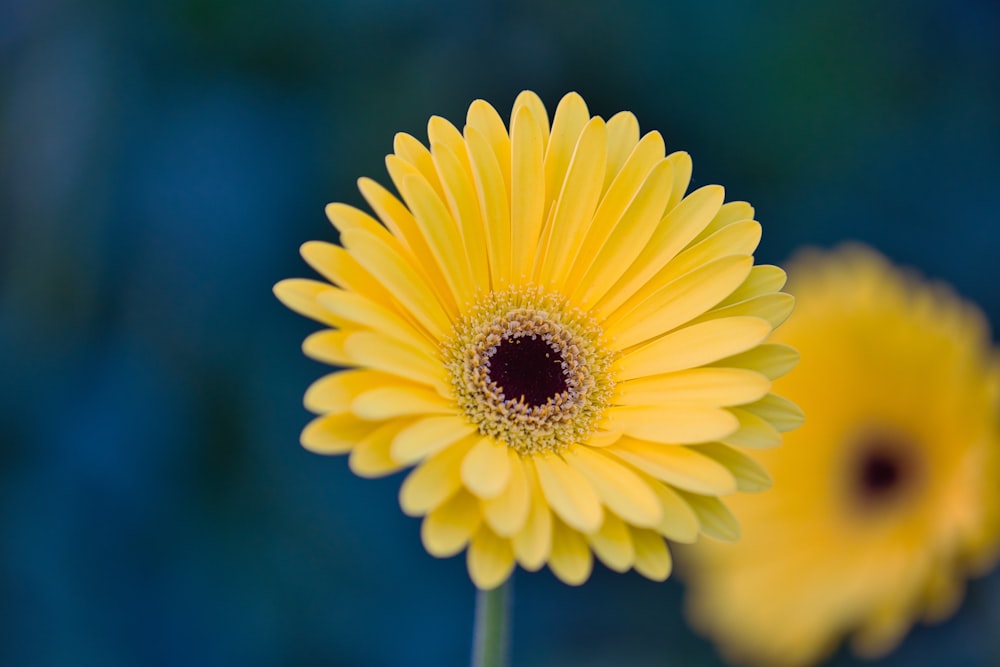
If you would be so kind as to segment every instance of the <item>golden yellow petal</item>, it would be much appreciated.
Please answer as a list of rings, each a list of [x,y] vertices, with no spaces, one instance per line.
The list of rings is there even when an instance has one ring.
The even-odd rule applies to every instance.
[[[687,245],[694,236],[704,228],[719,209],[724,199],[724,189],[720,186],[713,185],[701,188],[683,199],[680,204],[670,210],[668,201],[668,212],[661,221],[653,235],[637,257],[607,293],[597,303],[593,314],[600,319],[605,318],[627,300],[653,277]],[[675,185],[670,198],[676,194],[676,187],[678,164],[672,161]]]
[[[545,498],[552,510],[569,525],[578,530],[588,533],[596,531],[601,525],[603,512],[599,497],[590,482],[580,473],[571,468],[562,458],[556,455],[539,455],[531,457]]]
[[[602,191],[607,192],[611,183],[623,166],[640,139],[640,130],[637,118],[631,112],[623,111],[617,113],[609,119],[607,124],[608,136],[608,145],[607,166],[604,185]]]
[[[599,531],[586,536],[587,540],[596,556],[609,568],[617,572],[624,572],[631,568],[635,561],[635,551],[628,526],[622,520],[612,513],[606,511],[604,521]]]
[[[727,306],[719,306],[692,320],[692,323],[729,317],[746,316],[753,316],[767,320],[774,329],[780,326],[791,314],[795,305],[795,298],[789,294],[783,293],[770,293],[755,297]]]
[[[576,586],[582,584],[589,578],[593,565],[592,554],[584,536],[555,517],[553,525],[552,550],[548,562],[550,570],[565,584]]]
[[[485,225],[485,235],[491,276],[494,290],[510,282],[511,270],[511,222],[509,201],[505,181],[498,161],[486,139],[475,128],[467,127],[466,132],[466,141],[472,166],[473,179],[480,204],[481,216]]]
[[[536,93],[532,91],[526,90],[520,92],[516,98],[512,107],[511,120],[512,125],[521,108],[528,109],[537,124],[541,134],[543,146],[547,146],[549,139],[549,121],[547,111],[543,103]]]
[[[322,454],[340,454],[348,452],[362,439],[381,426],[379,422],[367,422],[349,413],[341,413],[321,416],[314,419],[306,425],[301,434],[301,443],[303,447],[315,453]]]
[[[454,556],[466,546],[481,524],[481,514],[479,508],[479,501],[473,496],[460,488],[450,498],[428,513],[421,523],[421,539],[426,550],[432,555],[440,558]]]
[[[444,416],[432,416],[420,420],[398,434],[393,443],[391,453],[394,458],[403,463],[413,463],[429,455],[433,455],[452,444],[476,432],[478,428],[465,418],[457,415],[448,415]]]
[[[680,204],[689,186],[693,168],[692,161],[689,154],[683,151],[678,151],[666,156],[670,160],[674,167],[674,181],[671,191],[671,198],[667,205],[666,210],[671,211]]]
[[[739,422],[739,429],[720,440],[726,444],[741,447],[760,449],[774,447],[781,443],[781,436],[778,430],[766,420],[745,409],[735,407],[730,409]]]
[[[461,308],[470,302],[475,294],[475,285],[472,278],[472,272],[459,230],[458,225],[448,209],[424,178],[411,174],[403,177],[397,187],[413,215],[434,259],[434,263],[442,269],[445,280],[451,293]]]
[[[696,541],[700,530],[700,521],[691,506],[672,487],[651,479],[646,481],[657,496],[662,508],[662,515],[661,522],[654,528],[662,535],[676,542],[685,543],[692,543]]]
[[[487,525],[482,524],[473,538],[467,553],[467,567],[470,577],[475,585],[482,590],[491,590],[503,583],[510,576],[514,566],[514,555],[509,540],[497,536]]]
[[[760,223],[752,220],[748,220],[731,224],[717,231],[708,237],[685,249],[657,274],[656,280],[666,282],[681,276],[698,267],[721,258],[736,255],[752,255],[760,241],[762,230]]]
[[[631,438],[669,445],[695,444],[725,438],[734,432],[740,425],[736,417],[729,411],[719,407],[700,405],[672,405],[668,406],[613,406],[606,411],[601,427],[608,430],[619,430]]]
[[[760,373],[772,381],[785,375],[799,362],[800,354],[796,349],[784,344],[772,343],[765,343],[746,351],[721,359],[710,364],[714,367],[728,367],[749,369]]]
[[[501,174],[505,180],[505,190],[509,198],[511,190],[511,143],[505,124],[493,106],[482,100],[475,100],[468,109],[466,121],[468,126],[476,130],[480,135],[484,137],[492,150],[499,166]]]
[[[579,138],[567,170],[564,181],[560,183],[551,222],[552,231],[548,238],[548,246],[540,250],[538,282],[547,287],[561,286],[584,240],[600,198],[607,160],[607,138],[606,125],[600,117],[594,117],[587,122]]]
[[[547,193],[559,193],[580,135],[591,117],[584,101],[577,93],[572,92],[564,96],[558,104],[554,115],[545,157],[545,184]]]
[[[694,238],[690,245],[699,243],[719,230],[732,224],[732,223],[753,220],[755,213],[754,209],[749,203],[742,201],[726,202],[711,221],[700,234]]]
[[[628,266],[642,251],[650,237],[655,233],[657,221],[662,215],[663,208],[669,196],[669,186],[672,179],[672,165],[663,159],[638,182],[638,174],[647,167],[643,160],[656,146],[640,152],[647,144],[639,144],[636,162],[630,160],[612,186],[598,211],[594,226],[573,266],[573,273],[567,283],[567,289],[577,293],[576,300],[583,307],[589,306],[605,295],[619,277],[623,266]]]
[[[450,317],[457,316],[457,306],[445,280],[442,269],[433,260],[433,255],[412,213],[396,197],[380,184],[370,179],[363,178],[358,181],[359,190],[373,210],[393,233],[393,244],[389,244],[391,249],[411,264],[411,270],[431,287],[431,291],[440,302],[441,306]],[[395,296],[395,291],[390,284],[385,284]],[[347,246],[344,242],[342,231],[341,241]]]
[[[670,404],[728,406],[750,403],[766,396],[772,385],[769,380],[758,372],[736,368],[709,368],[699,367],[667,374],[634,379],[616,384],[613,401],[616,405],[651,406]]]
[[[429,150],[416,138],[404,132],[399,132],[394,136],[393,148],[395,155],[400,159],[410,164],[432,186],[439,196],[444,197],[444,191],[435,166],[434,161]]]
[[[433,357],[438,354],[439,346],[422,331],[411,326],[408,322],[391,310],[359,294],[334,287],[330,287],[317,295],[317,300],[321,306],[339,318],[359,328],[369,328],[381,334],[385,335],[420,351],[426,356]]]
[[[517,560],[527,571],[536,571],[548,560],[552,545],[553,517],[540,486],[533,466],[526,461],[521,461],[530,494],[529,511],[523,528],[514,536],[512,543]]]
[[[486,230],[471,173],[467,171],[460,160],[446,145],[436,144],[432,145],[434,161],[441,176],[445,194],[451,213],[458,224],[475,285],[484,287],[490,284],[490,270],[487,249]]]
[[[701,526],[701,531],[708,536],[726,542],[734,542],[740,539],[741,532],[739,524],[733,513],[717,497],[701,495],[696,493],[689,493],[678,489],[677,492],[697,515]]]
[[[364,331],[360,331],[350,335],[344,342],[344,350],[357,364],[381,371],[438,389],[439,393],[444,394],[448,392],[444,368],[438,361],[411,347],[382,334]]]
[[[588,447],[597,448],[601,448],[609,446],[618,441],[624,434],[619,431],[607,431],[598,429],[592,433],[588,439],[582,444]]]
[[[402,510],[409,516],[420,516],[435,509],[461,489],[460,466],[466,454],[476,442],[476,438],[465,438],[429,457],[409,473],[400,488],[399,499]]]
[[[585,477],[592,485],[602,503],[610,510],[629,523],[641,526],[656,526],[662,518],[661,506],[655,494],[641,478],[624,465],[598,451],[592,450],[584,446],[577,446],[566,450],[562,455],[567,464]]]
[[[602,451],[609,452],[650,475],[675,487],[696,493],[720,495],[736,492],[736,482],[729,470],[722,465],[688,447],[663,445],[624,437],[619,443]]]
[[[324,292],[336,289],[329,284],[307,279],[285,279],[273,286],[273,293],[288,308],[304,316],[329,326],[338,328],[349,325],[349,321],[329,311],[318,302],[318,296]]]
[[[738,317],[706,321],[680,329],[625,354],[615,364],[616,376],[620,381],[688,369],[707,364],[748,350],[761,343],[771,332],[770,324],[765,320],[753,317]]]
[[[397,251],[411,259],[413,255],[407,255],[408,249],[398,235],[391,234],[380,222],[368,214],[355,207],[339,202],[326,204],[325,212],[332,225],[342,234],[349,230],[363,230],[374,235]]]
[[[503,537],[513,537],[523,529],[527,521],[531,507],[531,495],[524,465],[515,450],[507,448],[507,453],[510,463],[510,479],[502,493],[495,497],[483,500],[482,508],[485,519],[495,533]]]
[[[471,169],[467,154],[465,139],[459,130],[447,120],[439,116],[433,116],[428,120],[427,130],[429,145],[441,144],[447,146],[463,163],[465,169],[471,174]]]
[[[315,381],[307,390],[304,397],[304,404],[307,409],[317,414],[330,413],[342,413],[350,411],[350,404],[356,396],[368,390],[393,384],[400,383],[399,379],[391,375],[366,369],[350,369],[329,374]]]
[[[355,363],[346,351],[345,344],[348,337],[357,331],[353,329],[341,330],[332,330],[328,329],[313,333],[304,340],[302,346],[303,353],[307,356],[318,361],[337,366],[349,366]]]
[[[319,241],[309,241],[300,246],[300,254],[312,267],[326,279],[339,286],[364,296],[375,303],[384,304],[393,304],[392,295],[386,290],[341,246]]]
[[[511,183],[512,278],[516,281],[527,282],[532,268],[543,223],[543,217],[546,207],[544,169],[544,156],[547,128],[543,127],[532,111],[530,106],[519,106],[515,103],[511,129],[512,170],[515,175]]]
[[[732,256],[723,258],[694,270],[672,282],[650,297],[627,312],[625,307],[617,311],[605,321],[605,330],[618,349],[624,349],[653,338],[681,326],[707,311],[717,304],[743,281],[753,265],[753,258],[749,256]]]
[[[350,453],[349,462],[350,469],[358,476],[369,478],[376,478],[397,472],[404,467],[390,456],[390,447],[393,439],[398,432],[411,422],[404,419],[383,424],[359,441]]]
[[[436,294],[413,268],[410,263],[376,236],[362,230],[348,230],[341,234],[341,240],[360,264],[394,295],[395,299],[438,341],[451,333],[451,319]]]
[[[656,581],[665,581],[669,576],[672,569],[672,559],[663,538],[656,531],[632,526],[630,531],[635,551],[635,570],[647,578]]]
[[[798,428],[805,421],[805,415],[801,408],[786,398],[773,394],[769,394],[760,400],[751,404],[741,406],[742,410],[753,414],[769,423],[779,432],[785,432]]]
[[[411,415],[457,414],[457,409],[453,400],[442,397],[439,393],[429,388],[414,386],[406,386],[398,385],[373,388],[358,395],[351,404],[351,411],[361,418],[371,420],[382,420]]]
[[[782,289],[786,281],[786,274],[781,268],[770,265],[758,265],[753,268],[743,284],[724,300],[720,305],[725,306],[765,294],[777,292]]]
[[[468,489],[477,496],[484,499],[496,497],[505,490],[510,479],[511,473],[511,464],[506,445],[499,443],[491,436],[482,436],[473,447],[463,461],[461,467],[461,475],[463,482]]]
[[[736,480],[738,490],[745,492],[759,492],[767,490],[774,485],[770,475],[762,465],[747,455],[721,443],[710,443],[697,447],[698,452],[709,457],[723,465],[733,474]]]

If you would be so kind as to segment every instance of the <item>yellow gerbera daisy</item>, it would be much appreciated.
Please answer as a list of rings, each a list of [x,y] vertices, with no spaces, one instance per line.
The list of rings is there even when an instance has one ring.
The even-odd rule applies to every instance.
[[[852,633],[854,650],[869,657],[892,649],[918,617],[933,621],[949,615],[960,601],[966,576],[983,572],[995,561],[1000,533],[1000,411],[1000,372],[982,313],[944,288],[900,272],[873,251],[853,245],[828,255],[808,254],[795,261],[790,271],[799,308],[777,338],[801,350],[803,362],[775,387],[803,407],[809,419],[780,449],[754,455],[774,476],[774,488],[767,494],[737,498],[730,504],[745,531],[739,544],[702,543],[685,552],[685,573],[690,581],[688,608],[692,623],[716,639],[724,653],[736,662],[773,666],[811,664],[830,653],[845,634]]]
[[[287,306],[330,327],[307,338],[303,350],[315,359],[345,368],[316,381],[305,394],[305,405],[319,415],[301,434],[304,447],[323,454],[350,453],[349,467],[360,476],[385,475],[415,464],[400,490],[401,507],[410,515],[423,516],[422,539],[430,554],[447,557],[466,549],[470,578],[483,590],[505,582],[516,562],[533,571],[547,563],[560,580],[576,585],[589,577],[593,553],[614,570],[635,569],[651,579],[666,579],[672,563],[663,537],[690,543],[700,531],[731,537],[737,528],[717,496],[768,486],[767,473],[734,447],[773,445],[800,414],[793,405],[769,394],[770,380],[790,369],[798,356],[789,347],[762,343],[793,307],[780,268],[752,265],[761,230],[746,202],[723,203],[723,188],[708,185],[684,197],[692,166],[687,153],[665,155],[662,137],[655,131],[642,136],[632,113],[594,118],[576,93],[562,99],[550,125],[539,97],[526,91],[514,102],[509,131],[495,110],[482,100],[472,103],[463,132],[438,116],[428,122],[429,149],[411,136],[399,133],[385,164],[401,199],[367,178],[358,186],[379,220],[341,203],[326,207],[343,245],[306,242],[301,254],[329,283],[298,279],[281,281],[274,291]]]

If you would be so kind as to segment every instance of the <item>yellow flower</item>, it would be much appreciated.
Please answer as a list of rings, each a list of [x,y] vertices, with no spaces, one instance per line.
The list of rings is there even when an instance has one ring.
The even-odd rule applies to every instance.
[[[495,110],[482,100],[472,103],[463,132],[438,116],[428,122],[429,149],[411,136],[399,133],[385,165],[401,199],[367,178],[358,187],[379,220],[345,204],[329,204],[326,213],[340,233],[341,246],[311,241],[302,247],[303,257],[330,283],[298,279],[279,282],[274,291],[287,306],[330,327],[304,341],[306,355],[343,368],[315,382],[306,393],[305,405],[319,416],[303,430],[302,444],[318,454],[350,453],[349,467],[360,476],[380,476],[415,465],[401,486],[400,503],[406,514],[423,517],[422,538],[427,551],[442,558],[467,550],[468,571],[476,586],[487,590],[504,582],[516,563],[531,571],[547,565],[561,580],[575,585],[589,578],[593,554],[617,572],[634,569],[655,580],[665,579],[673,566],[664,538],[691,543],[700,531],[731,538],[738,530],[717,496],[767,487],[767,473],[734,447],[773,445],[800,414],[795,406],[769,393],[771,380],[793,366],[798,356],[788,347],[762,343],[793,308],[780,268],[752,265],[761,230],[748,203],[725,203],[721,186],[705,186],[684,197],[692,167],[687,153],[666,154],[659,132],[641,136],[634,115],[620,112],[608,121],[592,116],[576,93],[563,98],[550,125],[539,97],[526,91],[515,100],[509,131]]]
[[[806,254],[789,269],[798,310],[777,338],[801,350],[802,362],[796,372],[776,384],[776,389],[797,402],[809,417],[779,450],[758,453],[756,459],[774,474],[774,489],[763,495],[737,498],[730,504],[745,531],[739,544],[698,544],[683,554],[684,574],[689,579],[688,612],[694,625],[714,637],[733,662],[773,666],[811,664],[829,654],[846,634],[853,634],[853,648],[871,657],[892,650],[916,619],[935,620],[949,615],[961,600],[965,578],[989,568],[998,552],[1000,490],[998,389],[1000,372],[983,315],[939,284],[927,284],[896,269],[874,251],[853,245],[828,255]]]

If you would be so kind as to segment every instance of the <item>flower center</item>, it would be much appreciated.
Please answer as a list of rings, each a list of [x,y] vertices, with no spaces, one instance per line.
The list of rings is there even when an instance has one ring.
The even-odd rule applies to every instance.
[[[900,499],[910,494],[918,484],[921,472],[917,448],[912,439],[890,429],[872,429],[857,440],[852,460],[849,464],[849,491],[854,504],[860,509],[867,512],[889,507],[898,503]]]
[[[531,407],[538,407],[567,390],[566,377],[563,368],[563,358],[559,349],[543,339],[533,336],[504,337],[491,351],[488,362],[488,379],[495,383],[505,396],[519,399]]]
[[[479,427],[480,433],[492,436],[523,454],[561,451],[573,443],[584,442],[593,432],[610,401],[614,385],[610,370],[615,355],[604,345],[602,329],[585,313],[578,308],[570,308],[561,296],[533,287],[513,287],[501,292],[489,294],[473,307],[457,324],[453,335],[442,347],[457,402],[467,417]]]

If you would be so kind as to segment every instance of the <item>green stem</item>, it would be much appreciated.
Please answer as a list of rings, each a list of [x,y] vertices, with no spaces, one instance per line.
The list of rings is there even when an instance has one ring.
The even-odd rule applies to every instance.
[[[504,584],[492,590],[477,590],[472,667],[506,667],[508,660],[510,589],[512,580],[508,579]]]

